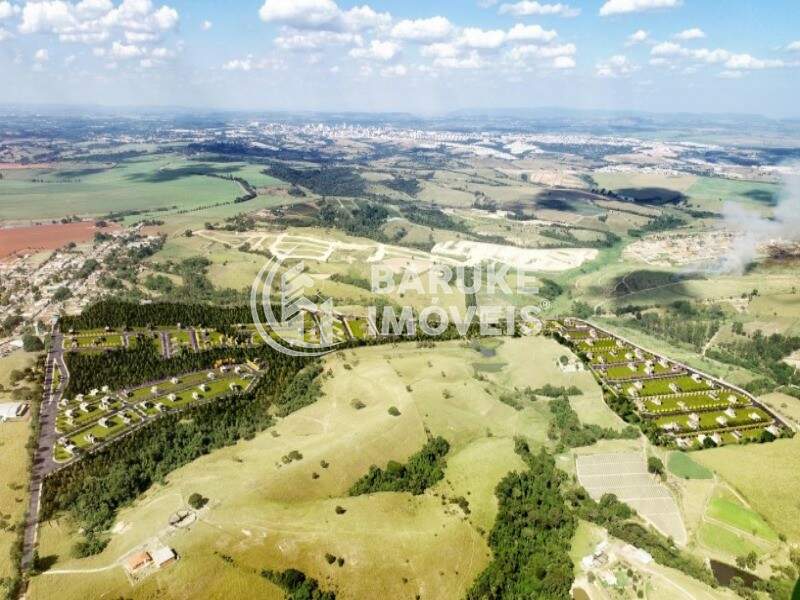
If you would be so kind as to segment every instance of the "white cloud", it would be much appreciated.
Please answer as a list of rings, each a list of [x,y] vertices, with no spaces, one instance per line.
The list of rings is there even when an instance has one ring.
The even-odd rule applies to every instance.
[[[57,35],[60,41],[96,44],[107,40],[114,31],[122,31],[129,42],[151,41],[166,32],[175,28],[179,20],[178,12],[174,8],[164,5],[155,10],[151,0],[123,0],[116,6],[109,0],[83,0],[75,4],[62,0],[46,0],[38,1],[28,0],[21,9],[21,18],[18,27],[20,33],[27,34],[39,33]]]
[[[467,56],[461,57],[443,57],[435,59],[433,63],[435,67],[446,69],[479,69],[485,66],[485,63],[478,52],[473,50]]]
[[[562,56],[571,56],[577,53],[577,47],[570,43],[556,46],[546,46],[528,45],[516,46],[512,48],[507,52],[506,56],[513,61],[523,61],[529,57],[540,58],[556,58]]]
[[[403,20],[396,24],[391,31],[391,35],[396,38],[405,40],[421,42],[431,42],[440,41],[448,38],[452,33],[454,29],[453,25],[447,18],[440,16],[437,16],[425,19]]]
[[[142,56],[144,52],[141,48],[133,44],[123,44],[117,41],[112,44],[111,50],[111,54],[114,58],[121,59],[128,59]]]
[[[275,45],[282,49],[291,51],[314,50],[327,46],[336,45],[363,45],[363,40],[360,34],[348,32],[316,31],[299,31],[289,30],[274,39]]]
[[[693,50],[688,54],[694,59],[711,64],[715,64],[727,61],[731,55],[729,51],[722,49],[717,49],[711,50],[704,48]]]
[[[639,29],[632,34],[628,37],[626,45],[630,46],[633,45],[645,42],[649,38],[649,33],[643,29]]]
[[[65,57],[63,63],[67,66],[71,65],[76,59],[76,55],[72,54]]]
[[[175,56],[175,52],[166,48],[162,47],[152,49],[151,56],[155,58],[162,59],[172,58]]]
[[[391,20],[389,13],[378,13],[367,5],[355,7],[347,11],[342,11],[334,0],[265,0],[259,11],[259,16],[264,22],[273,23],[279,23],[299,29],[334,31],[355,31],[388,26]]]
[[[384,77],[401,77],[406,75],[408,71],[407,67],[401,64],[387,67],[381,70],[380,74]]]
[[[139,61],[139,65],[141,68],[148,69],[153,68],[156,64],[156,62],[149,58],[144,58]]]
[[[126,41],[130,43],[136,43],[151,42],[157,40],[159,36],[155,34],[147,32],[141,32],[126,31],[124,34]]]
[[[596,65],[595,73],[597,77],[604,78],[615,78],[628,76],[639,69],[638,67],[630,62],[625,55],[614,55],[605,61],[601,62]]]
[[[741,71],[729,70],[722,70],[718,75],[719,78],[728,79],[738,79],[743,77],[743,73]]]
[[[599,12],[600,16],[609,16],[613,15],[640,12],[664,8],[672,8],[680,6],[683,0],[607,0],[602,6]]]
[[[493,49],[502,45],[506,40],[506,33],[501,30],[483,30],[479,28],[464,28],[461,33],[458,40],[459,45],[470,48],[483,49]]]
[[[331,0],[265,0],[259,11],[259,17],[265,22],[276,22],[290,25],[297,28],[307,28],[311,29],[318,28],[334,23],[340,16],[341,12],[337,4]]]
[[[394,58],[400,51],[400,47],[396,42],[388,41],[372,40],[368,47],[362,48],[354,48],[349,52],[350,56],[355,58],[370,59],[382,61],[388,61]]]
[[[787,46],[787,50],[792,51],[800,51],[800,40],[799,40],[792,42]]]
[[[556,15],[564,17],[573,17],[580,14],[580,9],[573,8],[568,5],[560,3],[552,4],[542,4],[536,1],[525,0],[512,4],[502,4],[499,10],[499,14],[508,14],[516,16],[547,15]]]
[[[734,54],[725,63],[725,67],[729,70],[759,70],[771,68],[779,68],[785,66],[785,63],[781,60],[758,59],[748,54]]]
[[[0,1],[0,20],[8,19],[14,16],[20,12],[19,6],[12,4],[6,0],[2,0],[4,1]]]
[[[264,70],[269,69],[278,70],[282,70],[286,68],[284,62],[279,59],[271,58],[266,58],[256,61],[251,53],[244,58],[229,60],[222,65],[222,69],[228,71],[241,71],[246,72],[254,70]]]
[[[666,56],[685,55],[689,52],[678,44],[673,42],[663,42],[654,46],[651,50],[651,54],[655,56]]]
[[[201,30],[206,31],[210,30],[213,26],[213,25],[212,21],[208,20],[204,20],[201,25]]]
[[[552,66],[557,69],[573,69],[576,65],[575,60],[569,56],[556,56],[553,61]]]
[[[421,54],[426,57],[445,58],[452,58],[456,56],[460,53],[460,49],[451,43],[436,43],[424,46],[421,50]]]
[[[512,41],[551,41],[557,37],[557,32],[553,30],[546,30],[538,25],[527,25],[517,24],[507,33],[507,40]]]
[[[379,13],[374,10],[368,5],[354,7],[341,15],[341,19],[345,29],[352,31],[362,31],[368,29],[380,28],[387,27],[391,22],[391,16],[387,13]]]
[[[97,57],[102,57],[106,55],[106,49],[101,47],[96,47],[92,49],[92,54]]]
[[[49,53],[47,49],[40,49],[35,52],[34,56],[34,60],[38,63],[43,63],[49,61]]]
[[[706,36],[705,32],[699,28],[693,28],[687,29],[680,32],[674,36],[677,39],[684,40],[704,39]]]
[[[0,28],[0,42],[2,42],[11,38],[12,34],[7,30],[1,27]]]

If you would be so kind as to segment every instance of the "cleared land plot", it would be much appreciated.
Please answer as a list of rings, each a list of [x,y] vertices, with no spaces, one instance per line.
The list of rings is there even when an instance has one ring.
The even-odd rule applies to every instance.
[[[687,540],[687,535],[678,506],[668,489],[656,480],[647,470],[647,465],[642,453],[608,453],[576,456],[576,470],[579,481],[594,499],[598,500],[606,493],[614,494],[633,508],[644,518],[667,536],[672,536],[676,543],[683,545]]]
[[[682,414],[659,417],[655,421],[659,427],[672,423],[676,424],[683,432],[711,430],[732,427],[752,426],[761,424],[766,425],[772,421],[771,417],[764,411],[756,407],[748,407],[740,409],[734,409],[732,415],[721,411],[716,411],[697,413],[698,418],[695,422],[697,427],[690,426],[691,420],[689,414]]]
[[[103,231],[95,226],[93,221],[79,221],[81,222],[51,224],[26,227],[4,228],[0,229],[0,260],[19,254],[50,250],[61,247],[70,242],[82,243],[91,240],[96,232]],[[0,198],[2,198],[2,180],[0,180]],[[38,217],[34,215],[30,218]]]
[[[676,393],[698,392],[712,389],[712,387],[706,380],[696,381],[689,376],[678,377],[644,381],[642,389],[639,391],[639,395],[643,397],[665,395]],[[670,387],[671,383],[675,386],[675,390]]]
[[[702,465],[714,470],[735,488],[747,501],[753,510],[764,516],[772,528],[787,535],[794,542],[800,541],[800,522],[797,518],[798,504],[797,493],[797,476],[800,471],[800,435],[793,438],[777,440],[769,444],[751,444],[744,446],[733,445],[706,451],[693,455],[693,459]]]
[[[668,470],[675,476],[687,479],[712,479],[714,475],[712,471],[695,462],[689,455],[683,452],[672,452],[669,456],[667,463]]]
[[[629,366],[625,365],[610,367],[604,370],[605,377],[610,380],[621,380],[633,378],[640,378],[652,375],[658,375],[671,372],[670,366],[663,366],[657,363],[649,367],[642,363]]]
[[[749,401],[741,395],[735,394],[724,394],[718,397],[715,397],[707,393],[700,393],[692,395],[685,395],[677,397],[667,397],[656,400],[645,400],[643,403],[647,412],[655,414],[679,411],[712,410],[721,410],[731,406],[744,406],[749,405]],[[730,396],[733,396],[735,402],[731,402]]]

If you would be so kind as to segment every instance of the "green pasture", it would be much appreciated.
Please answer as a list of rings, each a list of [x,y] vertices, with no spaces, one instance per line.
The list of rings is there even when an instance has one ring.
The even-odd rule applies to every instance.
[[[689,454],[682,452],[671,452],[667,462],[667,466],[669,470],[673,475],[686,479],[712,479],[713,475],[712,471],[695,462]]]

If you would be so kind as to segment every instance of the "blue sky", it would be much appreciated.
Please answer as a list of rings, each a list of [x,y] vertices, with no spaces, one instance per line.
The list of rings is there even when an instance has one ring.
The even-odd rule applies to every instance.
[[[3,81],[1,103],[91,103],[111,105],[168,105],[244,109],[350,110],[437,113],[463,108],[557,107],[672,112],[737,112],[799,117],[800,5],[796,0],[589,0],[565,1],[463,0],[457,1],[385,0],[366,3],[329,0],[155,1],[145,0],[0,0],[0,67]]]

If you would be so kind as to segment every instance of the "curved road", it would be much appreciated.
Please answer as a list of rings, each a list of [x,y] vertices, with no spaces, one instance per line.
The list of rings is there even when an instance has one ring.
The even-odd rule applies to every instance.
[[[55,428],[59,401],[62,397],[68,383],[69,375],[63,357],[62,336],[56,325],[52,332],[51,341],[51,350],[46,360],[43,397],[39,413],[39,434],[31,468],[31,477],[29,489],[29,503],[25,521],[22,563],[23,571],[30,567],[36,545],[42,485],[44,478],[59,465],[54,460],[53,450],[58,438]],[[58,387],[52,390],[54,368],[60,369],[61,376]]]

